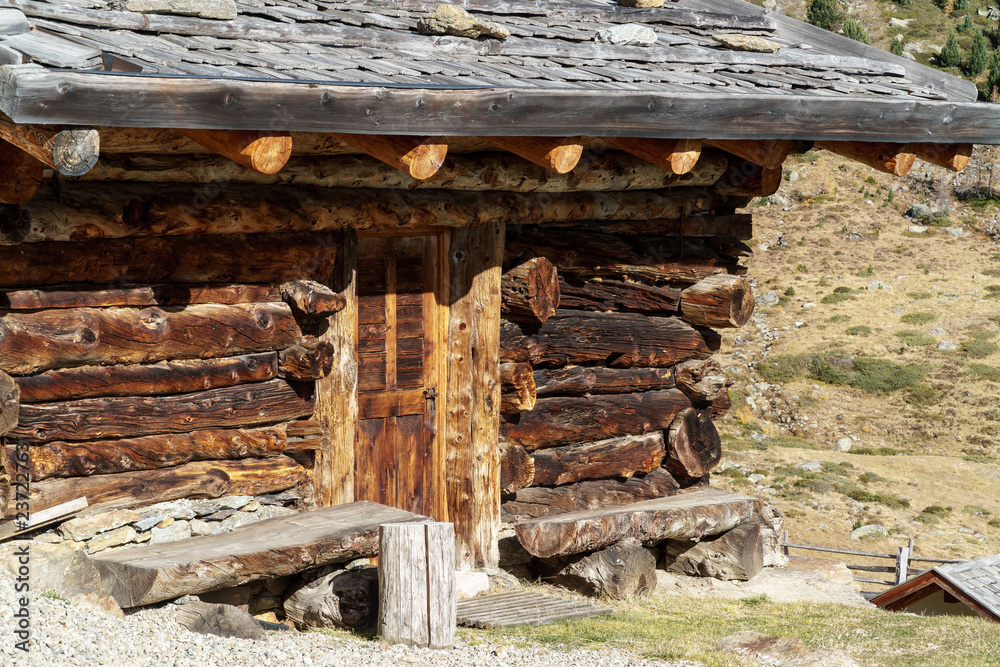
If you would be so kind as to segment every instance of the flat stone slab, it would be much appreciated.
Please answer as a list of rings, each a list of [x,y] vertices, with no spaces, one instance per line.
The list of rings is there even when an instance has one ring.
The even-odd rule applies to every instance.
[[[196,537],[166,544],[147,546],[91,557],[106,589],[123,608],[149,604],[182,596],[237,586],[255,580],[294,574],[314,567],[378,555],[378,527],[384,523],[431,522],[430,518],[368,501],[352,503],[275,518],[237,528],[227,533]]]
[[[588,618],[594,616],[611,614],[613,610],[599,605],[537,593],[521,591],[482,596],[458,602],[457,609],[457,624],[469,627],[486,628],[505,627],[521,625],[543,625],[566,619]]]
[[[572,512],[534,519],[515,524],[514,528],[519,541],[529,553],[540,558],[567,555],[600,549],[630,538],[643,542],[653,542],[667,539],[686,540],[699,540],[705,536],[720,534],[742,524],[760,520],[761,500],[708,487],[704,487],[672,496],[624,505]]]

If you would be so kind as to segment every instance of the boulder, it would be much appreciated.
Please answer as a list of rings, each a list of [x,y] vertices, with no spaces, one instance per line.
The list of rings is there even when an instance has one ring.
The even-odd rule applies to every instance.
[[[747,630],[728,635],[719,640],[716,645],[717,650],[755,658],[768,664],[786,663],[789,659],[801,657],[809,654],[809,650],[801,640],[797,638],[776,637],[753,631]]]
[[[442,4],[420,18],[417,23],[418,32],[425,35],[449,35],[474,39],[484,36],[499,39],[504,39],[510,36],[510,32],[502,26],[473,16],[463,8],[452,5]]]
[[[595,41],[602,44],[609,44],[619,46],[633,46],[646,47],[653,46],[657,40],[657,36],[654,30],[648,26],[637,24],[621,24],[601,29],[595,37]]]
[[[717,34],[712,36],[712,39],[727,49],[742,51],[762,53],[776,53],[780,50],[781,45],[775,42],[756,36],[741,34]]]
[[[879,538],[888,536],[888,532],[883,526],[876,524],[870,524],[854,529],[850,534],[849,539],[853,540],[857,540],[865,538]]]
[[[72,519],[62,524],[59,528],[60,534],[69,539],[76,541],[88,540],[101,533],[107,532],[140,520],[140,513],[132,510],[115,510],[107,512]]]
[[[126,544],[135,540],[137,536],[136,530],[131,525],[126,525],[111,531],[97,535],[87,543],[87,551],[92,554],[97,553],[106,549]]]
[[[63,596],[73,605],[120,618],[125,617],[121,609],[114,599],[109,596],[102,583],[98,572],[88,557],[81,550],[65,545],[30,542],[30,584],[33,591],[52,590]],[[16,576],[18,566],[17,549],[25,543],[17,541],[0,545],[0,565]]]

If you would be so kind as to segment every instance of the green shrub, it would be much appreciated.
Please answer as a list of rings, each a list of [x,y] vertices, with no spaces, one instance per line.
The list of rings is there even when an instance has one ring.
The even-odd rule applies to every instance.
[[[945,45],[942,49],[939,55],[939,60],[942,66],[947,67],[955,67],[961,64],[962,59],[961,52],[958,45],[956,33],[952,33],[949,37]]]
[[[779,447],[818,450],[818,446],[808,440],[794,436],[772,436],[765,439],[766,444]]]
[[[851,319],[850,316],[844,315],[835,315],[827,319],[827,322],[834,323],[840,323],[849,321]]]
[[[973,358],[983,358],[991,355],[997,352],[1000,348],[998,345],[990,341],[980,340],[970,340],[962,343],[959,349],[965,354]]]
[[[968,9],[968,0],[954,0],[953,7],[954,10],[962,11]],[[966,16],[968,17],[971,15],[967,14]]]
[[[821,303],[826,304],[836,304],[854,298],[852,295],[845,293],[838,293],[836,292],[825,296],[821,299]]]
[[[760,363],[757,368],[758,372],[765,381],[773,383],[785,383],[793,381],[806,375],[808,361],[806,357],[795,355],[776,355]]]
[[[966,14],[964,22],[956,27],[956,30],[961,33],[967,32],[972,29],[973,25],[972,23],[971,14]],[[957,0],[956,2],[956,3],[960,0]]]
[[[841,493],[851,499],[864,503],[879,503],[891,508],[903,509],[909,508],[910,504],[908,500],[886,493],[875,493],[856,487],[848,485],[844,485],[836,489]]]
[[[908,450],[900,450],[888,447],[878,447],[874,448],[852,448],[850,451],[851,454],[880,456],[892,456],[912,453]]]
[[[932,336],[916,331],[908,331],[897,332],[895,335],[903,340],[904,343],[908,346],[926,346],[936,344],[936,339]]]
[[[785,290],[784,294],[787,296],[794,296],[796,293],[795,288],[791,286],[790,286]]]
[[[996,518],[989,521],[987,525],[991,527],[1000,527],[1000,518]]]
[[[926,506],[921,513],[942,516],[947,516],[951,515],[953,510],[951,507],[947,507],[936,505]]]
[[[984,364],[975,363],[971,363],[965,366],[965,371],[969,374],[982,379],[990,381],[1000,382],[1000,368]]]
[[[935,404],[940,400],[940,396],[939,392],[927,385],[920,383],[910,389],[905,399],[906,403],[918,407],[927,407]]]
[[[985,96],[988,100],[991,99],[991,94],[1000,84],[1000,47],[992,52],[988,66],[989,70],[985,85]]]
[[[870,40],[863,26],[858,22],[851,20],[846,20],[843,26],[843,32],[844,36],[867,45],[871,44]]]
[[[975,505],[967,505],[963,507],[963,513],[973,515],[980,515],[987,516],[991,514],[989,510],[981,506]]]
[[[802,488],[817,493],[828,493],[834,491],[834,485],[827,481],[820,479],[800,479],[795,482],[794,486],[797,488]]]
[[[833,32],[841,18],[835,0],[811,0],[808,6],[806,17],[808,23]]]
[[[762,378],[769,382],[788,382],[805,377],[828,384],[847,385],[875,395],[883,395],[914,386],[921,382],[928,371],[926,367],[914,365],[903,365],[881,359],[857,357],[852,360],[837,360],[832,364],[825,354],[807,355],[777,355],[760,364],[757,369]]]
[[[932,294],[928,292],[914,292],[910,293],[906,293],[908,297],[913,300],[923,300],[931,298]]]
[[[984,455],[974,455],[967,455],[963,456],[963,460],[977,463],[986,464],[994,464],[998,461],[992,457]]]
[[[808,269],[806,265],[800,263],[795,267],[795,271],[798,272],[804,273],[808,272]]]
[[[863,325],[856,326],[850,327],[846,330],[846,334],[853,336],[858,336],[867,335],[873,332],[870,327]]]
[[[875,473],[871,472],[865,472],[858,477],[859,481],[866,484],[870,483],[881,482],[888,482],[887,478],[885,478]]]
[[[976,31],[973,37],[972,47],[967,61],[965,66],[965,70],[968,76],[975,77],[982,73],[987,67],[989,60],[989,54],[987,46],[987,41],[981,31]]]
[[[900,319],[903,324],[922,325],[930,323],[936,320],[937,316],[932,313],[906,313]]]

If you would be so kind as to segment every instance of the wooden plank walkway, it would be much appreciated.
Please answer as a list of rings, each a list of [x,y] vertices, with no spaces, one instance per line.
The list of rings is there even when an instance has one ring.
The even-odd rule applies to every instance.
[[[585,618],[613,613],[612,609],[587,602],[565,599],[545,594],[523,591],[518,591],[482,596],[457,602],[457,621],[459,625],[486,629],[522,625],[540,625],[552,623],[559,620]]]
[[[107,590],[123,608],[144,605],[189,594],[196,594],[240,585],[249,581],[292,574],[324,565],[378,555],[378,529],[381,524],[430,521],[430,518],[367,501],[353,503],[276,518],[237,528],[228,533],[198,537],[166,544],[130,549],[91,557]]]

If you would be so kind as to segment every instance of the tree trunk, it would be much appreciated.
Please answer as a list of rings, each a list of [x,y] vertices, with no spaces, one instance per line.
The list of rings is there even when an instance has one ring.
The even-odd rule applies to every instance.
[[[656,559],[651,550],[631,540],[627,540],[580,558],[541,560],[537,562],[535,570],[548,582],[568,588],[584,595],[596,597],[607,597],[618,600],[651,594],[656,588]]]
[[[7,310],[40,310],[44,309],[123,306],[135,307],[203,304],[241,304],[282,301],[278,288],[272,285],[241,284],[198,285],[182,284],[158,284],[133,287],[98,289],[83,287],[59,287],[44,289],[33,289],[0,291],[0,303]]]
[[[11,431],[10,437],[39,442],[58,440],[74,441],[133,437],[163,433],[183,433],[198,429],[242,427],[278,422],[312,414],[314,406],[313,397],[306,397],[282,379],[170,396],[97,398],[22,405],[20,425]]]
[[[532,322],[544,322],[558,310],[560,303],[560,283],[556,268],[544,257],[537,257],[513,267],[501,276],[501,311],[507,318]]]
[[[588,280],[575,280],[567,281],[561,277],[560,282],[560,306],[569,309],[588,310],[604,312],[609,311],[652,313],[671,313],[680,310],[682,290],[678,287],[663,287],[625,280],[616,280],[612,278],[596,278]]]
[[[0,284],[8,288],[72,283],[115,284],[172,282],[177,283],[280,283],[296,277],[326,280],[332,271],[338,245],[330,233],[303,233],[299,234],[261,234],[242,236],[215,236],[209,245],[203,239],[190,237],[76,241],[71,245],[64,243],[27,243],[19,245],[16,252],[7,253],[0,267]]]
[[[638,502],[672,495],[678,492],[678,484],[664,468],[658,468],[643,477],[637,476],[626,481],[610,480],[593,480],[574,483],[556,487],[531,487],[518,490],[513,499],[502,503],[502,510],[507,516],[506,521],[515,521],[611,506],[627,505]]]
[[[165,361],[154,364],[136,364],[113,366],[86,366],[75,368],[53,370],[34,375],[15,378],[20,390],[22,403],[30,403],[113,396],[143,396],[177,394],[257,382],[262,382],[276,378],[278,373],[277,354],[273,352],[212,359],[180,361]]]
[[[747,278],[725,274],[717,274],[709,277],[684,290],[681,296],[680,309],[684,319],[696,325],[715,328],[738,328],[748,323],[754,311],[755,300]]]
[[[741,524],[759,521],[761,501],[744,496],[714,489],[705,488],[669,497],[646,501],[626,506],[611,506],[528,520],[514,525],[517,537],[528,552],[539,558],[567,555],[600,549],[627,539],[633,539],[645,543],[668,539],[699,540],[707,536],[723,533]]]
[[[336,351],[329,342],[321,341],[313,336],[305,336],[292,346],[278,353],[278,373],[281,377],[292,380],[309,381],[325,378],[331,373]]]
[[[666,570],[691,576],[710,577],[726,581],[731,580],[746,581],[751,579],[762,570],[764,553],[760,523],[749,523],[738,526],[719,536],[698,542],[668,540],[665,544]]]
[[[501,361],[529,362],[534,366],[554,368],[574,364],[596,364],[615,368],[666,367],[683,360],[708,358],[720,346],[721,338],[714,331],[696,329],[678,318],[651,317],[632,313],[595,313],[579,311],[561,310],[532,333],[514,323],[504,322],[501,328]]]
[[[185,433],[156,435],[122,439],[81,442],[56,441],[30,447],[28,467],[33,481],[57,477],[70,477],[109,474],[173,467],[194,461],[276,457],[284,451],[286,436],[284,425],[254,429],[228,430],[218,429],[202,430]],[[7,454],[12,457],[14,448],[8,445]]]
[[[530,365],[525,363],[500,363],[500,378],[502,391],[501,396],[501,413],[518,413],[532,410],[536,401],[536,391],[534,379]]]
[[[374,623],[378,591],[377,572],[373,569],[357,570],[337,570],[309,582],[286,597],[283,607],[288,620],[293,622],[298,629],[331,628],[365,629]]]
[[[643,434],[669,426],[676,415],[686,408],[690,408],[690,402],[679,390],[672,389],[632,394],[578,397],[556,397],[541,399],[537,402],[534,410],[514,416],[505,416],[501,424],[501,434],[506,440],[519,444],[529,451],[577,442],[592,442],[622,436]]]
[[[288,306],[282,303],[224,305],[204,304],[174,310],[165,310],[155,307],[140,310],[120,308],[102,309],[68,309],[21,313],[9,313],[0,318],[0,370],[21,375],[63,367],[101,364],[154,363],[165,359],[222,357],[284,348],[297,342],[302,335]]]
[[[617,477],[629,478],[636,473],[648,473],[657,468],[665,457],[664,440],[661,432],[657,431],[642,435],[613,438],[591,443],[582,443],[539,450],[533,453],[534,471],[532,486],[559,485],[590,479]]]
[[[31,504],[33,513],[84,496],[89,500],[88,513],[111,509],[139,507],[186,497],[199,498],[213,498],[229,495],[258,495],[283,491],[307,483],[309,479],[307,472],[287,455],[272,458],[231,461],[199,461],[165,469],[45,480],[31,485]]]
[[[500,442],[500,494],[511,494],[531,484],[534,476],[534,462],[532,458],[521,446],[507,442]]]
[[[690,408],[680,412],[669,426],[668,437],[667,454],[664,465],[682,485],[698,481],[721,461],[721,439],[708,414]]]
[[[677,387],[697,406],[704,406],[709,404],[725,391],[727,384],[727,379],[723,372],[721,367],[715,359],[711,358],[704,360],[691,360],[679,363],[672,369]]]

